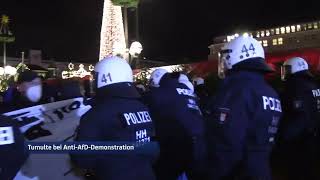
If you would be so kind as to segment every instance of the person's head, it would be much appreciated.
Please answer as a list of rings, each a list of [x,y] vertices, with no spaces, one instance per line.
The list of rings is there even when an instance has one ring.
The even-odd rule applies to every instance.
[[[160,68],[159,68],[155,70],[151,73],[151,74],[149,82],[149,86],[152,87],[160,87],[160,81],[163,76],[167,73],[168,73],[168,71],[164,69]]]
[[[223,67],[225,71],[236,70],[250,70],[262,72],[264,73],[274,71],[266,64],[265,59],[265,55],[264,50],[261,44],[255,39],[249,36],[239,36],[228,43],[223,47],[220,53],[221,55],[221,64],[225,67]]]
[[[35,72],[28,70],[30,71],[25,71],[20,73],[18,77],[17,86],[17,90],[27,99],[32,102],[37,102],[41,99],[42,95],[42,81],[40,77]]]
[[[97,63],[94,70],[96,74],[95,76],[96,82],[96,87],[97,89],[106,87],[113,84],[119,83],[123,83],[127,82],[129,83],[133,83],[133,73],[131,68],[127,61],[119,57],[113,56],[115,57],[108,57],[102,60]]]
[[[281,68],[281,79],[284,81],[290,76],[297,73],[302,72],[307,72],[309,69],[308,63],[302,58],[298,57],[293,57],[284,62],[283,66]]]
[[[182,73],[180,73],[180,75],[178,79],[179,83],[181,83],[188,87],[189,90],[193,92],[191,93],[194,93],[194,88],[193,84],[192,84],[187,76],[188,75],[186,75]]]

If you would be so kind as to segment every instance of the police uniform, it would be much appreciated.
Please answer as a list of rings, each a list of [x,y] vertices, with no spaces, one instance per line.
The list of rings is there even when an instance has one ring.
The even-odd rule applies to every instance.
[[[139,95],[133,83],[132,70],[125,60],[115,57],[110,57],[99,62],[95,67],[97,86],[96,96],[91,104],[93,107],[81,118],[79,128],[77,134],[76,141],[98,141],[143,143],[143,146],[149,145],[153,134],[153,123],[147,107],[141,103]],[[97,179],[106,180],[125,180],[129,179],[140,180],[150,180],[154,179],[152,164],[154,157],[152,154],[141,153],[136,151],[126,154],[97,154],[89,155],[73,154],[72,159],[77,165],[94,173]]]
[[[256,40],[249,36],[240,36],[229,42],[222,48],[221,57],[227,70],[225,78],[221,83],[213,102],[210,102],[209,116],[207,120],[208,136],[209,145],[210,179],[215,180],[233,179],[240,180],[272,180],[269,161],[271,152],[274,142],[282,112],[281,105],[278,95],[264,80],[264,75],[272,70],[265,62],[265,57],[262,45]]]
[[[229,74],[221,87],[221,91],[217,93],[214,104],[212,108],[211,116],[208,120],[208,135],[210,146],[209,150],[211,166],[212,170],[211,179],[219,179],[228,177],[239,176],[244,179],[249,178],[271,179],[271,175],[269,165],[269,158],[275,134],[277,130],[277,126],[281,113],[281,105],[277,93],[265,83],[263,75],[257,72],[243,71],[237,71]]]
[[[3,180],[12,180],[20,169],[28,157],[28,154],[26,149],[24,145],[24,138],[18,127],[19,127],[18,123],[15,121],[9,118],[4,116],[0,116],[0,179]]]
[[[95,100],[95,104],[91,110],[84,115],[81,119],[76,141],[113,141],[124,142],[149,141],[153,133],[152,122],[147,108],[138,100],[139,96],[133,84],[126,83],[122,84],[115,84],[105,89],[107,96],[97,96]],[[94,170],[98,178],[101,179],[115,180],[136,179],[146,180],[153,179],[152,164],[152,158],[139,155],[129,154],[131,155],[97,155],[91,158],[79,155],[73,158],[78,165],[84,168]]]
[[[156,177],[160,180],[175,180],[184,172],[186,172],[189,179],[203,179],[205,168],[206,148],[204,138],[204,124],[199,107],[196,101],[195,96],[187,87],[187,86],[178,82],[178,77],[171,77],[175,75],[166,73],[161,79],[159,88],[155,88],[151,91],[148,104],[149,104],[152,116],[155,122],[156,138],[160,145],[160,156],[155,166]]]
[[[302,71],[291,75],[285,83],[285,91],[283,92],[282,99],[284,112],[284,116],[280,127],[279,144],[281,159],[286,160],[286,167],[289,167],[289,173],[292,177],[290,178],[303,179],[307,179],[314,178],[314,174],[312,174],[312,170],[314,167],[317,156],[318,137],[320,114],[320,90],[313,78],[307,71]]]

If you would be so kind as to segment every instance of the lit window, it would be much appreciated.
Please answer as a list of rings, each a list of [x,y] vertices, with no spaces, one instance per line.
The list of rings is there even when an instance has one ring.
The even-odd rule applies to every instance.
[[[311,23],[308,24],[308,29],[312,29],[313,27]]]
[[[262,44],[262,41],[259,41],[260,44]]]
[[[231,36],[227,36],[227,42],[230,42],[231,40]]]
[[[267,40],[263,40],[263,46],[266,47],[268,46],[268,41]]]
[[[260,32],[257,32],[256,35],[257,38],[261,37],[260,36]]]
[[[298,32],[301,31],[301,25],[297,25],[297,30]]]
[[[281,45],[283,44],[283,38],[278,38],[278,44]]]
[[[277,39],[273,39],[273,45],[277,45],[278,43]]]
[[[285,34],[285,27],[281,27],[281,34]]]
[[[276,28],[276,33],[277,35],[280,34],[280,29],[278,28]]]
[[[304,31],[307,30],[307,24],[303,24],[302,30]]]
[[[295,26],[291,26],[291,32],[295,32],[296,31],[296,27]]]
[[[273,29],[270,30],[271,35],[274,35],[275,34],[275,30]]]
[[[291,31],[290,32],[290,27],[288,25],[286,28],[286,33],[290,33]]]
[[[270,36],[270,31],[268,30],[266,30],[266,36]]]
[[[261,35],[260,33],[261,37],[263,37],[265,36],[265,32],[263,31],[261,31]]]
[[[314,24],[313,22],[313,27],[314,29],[318,29],[318,23],[316,21]]]

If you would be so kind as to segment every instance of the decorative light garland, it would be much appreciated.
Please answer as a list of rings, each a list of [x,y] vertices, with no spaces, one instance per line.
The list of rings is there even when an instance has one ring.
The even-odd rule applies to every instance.
[[[68,65],[69,71],[63,71],[62,74],[62,79],[67,79],[77,77],[79,78],[83,78],[87,76],[92,76],[91,71],[93,71],[94,70],[94,66],[92,65],[89,66],[89,70],[90,72],[86,71],[83,64],[81,64],[79,65],[79,69],[77,70],[73,70],[74,68],[74,64],[71,63]]]
[[[69,63],[68,66],[69,70],[73,70],[74,68],[74,64],[73,63]]]
[[[91,65],[89,65],[89,71],[94,71],[94,67],[91,63]]]

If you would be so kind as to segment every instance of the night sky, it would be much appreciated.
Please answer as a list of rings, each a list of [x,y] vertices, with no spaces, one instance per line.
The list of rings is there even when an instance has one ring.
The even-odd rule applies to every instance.
[[[144,47],[144,56],[152,60],[158,60],[170,62],[180,62],[206,60],[208,53],[208,47],[215,36],[234,33],[238,30],[251,30],[307,21],[320,20],[320,2],[307,0],[302,1],[274,0],[221,1],[207,0],[143,0],[140,6],[140,40]],[[94,62],[98,61],[99,51],[100,31],[102,16],[103,0],[56,0],[52,1],[36,0],[1,0],[0,7],[0,14],[8,14],[13,21],[10,26],[16,37],[16,42],[8,46],[8,56],[20,56],[21,50],[36,49],[41,49],[45,58],[67,61],[68,60],[87,62]],[[132,27],[128,31],[133,31]]]

